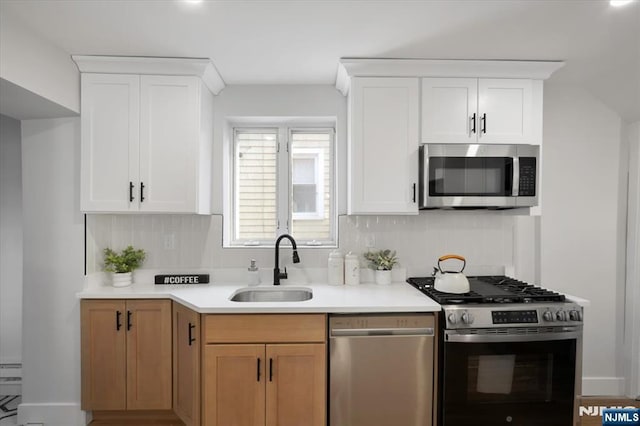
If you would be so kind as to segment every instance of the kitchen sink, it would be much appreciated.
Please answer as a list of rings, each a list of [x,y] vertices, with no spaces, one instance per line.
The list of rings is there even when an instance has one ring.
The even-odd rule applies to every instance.
[[[230,300],[236,302],[297,302],[309,300],[313,297],[312,289],[299,287],[297,288],[246,288],[238,290],[231,296]]]

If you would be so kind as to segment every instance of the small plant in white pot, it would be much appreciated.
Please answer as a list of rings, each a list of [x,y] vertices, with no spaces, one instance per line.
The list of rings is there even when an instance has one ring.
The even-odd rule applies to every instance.
[[[118,253],[109,248],[104,248],[104,270],[108,272],[112,272],[112,285],[115,287],[124,287],[132,284],[132,272],[139,267],[144,262],[145,256],[144,250],[140,249],[136,250],[130,245]]]
[[[369,263],[369,268],[374,269],[375,271],[375,282],[378,284],[391,284],[391,271],[398,262],[396,251],[386,250],[374,251],[365,252],[364,257]]]

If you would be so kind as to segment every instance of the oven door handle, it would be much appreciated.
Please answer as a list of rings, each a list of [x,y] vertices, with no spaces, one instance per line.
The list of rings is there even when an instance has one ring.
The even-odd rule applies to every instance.
[[[542,341],[579,339],[583,333],[580,331],[572,331],[552,333],[528,334],[464,334],[454,333],[446,331],[445,334],[445,342],[476,343],[489,343],[512,342],[525,342]]]

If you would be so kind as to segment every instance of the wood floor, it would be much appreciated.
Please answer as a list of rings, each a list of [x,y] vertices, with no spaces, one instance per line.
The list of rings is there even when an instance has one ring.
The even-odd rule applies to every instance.
[[[178,419],[173,412],[169,411],[93,411],[93,421],[89,424],[92,426],[179,426],[186,426]]]
[[[154,425],[163,426],[184,426],[184,423],[177,421],[179,422],[160,420],[156,421],[134,420],[123,420],[114,421],[100,420],[95,420],[90,423],[91,426],[156,426]]]

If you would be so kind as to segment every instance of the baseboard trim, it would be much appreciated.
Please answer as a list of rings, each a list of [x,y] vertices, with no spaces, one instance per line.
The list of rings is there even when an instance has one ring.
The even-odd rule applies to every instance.
[[[23,403],[18,406],[18,413],[17,420],[18,424],[27,425],[31,423],[36,424],[44,424],[47,426],[83,426],[87,425],[87,416],[85,412],[81,410],[80,404],[70,403],[43,403],[39,404],[27,403]]]
[[[623,396],[625,393],[625,377],[583,377],[582,384],[582,396]]]

